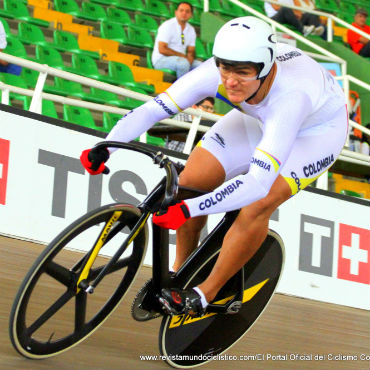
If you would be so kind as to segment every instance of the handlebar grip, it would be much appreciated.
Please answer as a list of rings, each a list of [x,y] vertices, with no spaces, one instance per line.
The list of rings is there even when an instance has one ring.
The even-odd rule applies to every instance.
[[[103,169],[102,173],[106,175],[110,173],[110,169],[105,165],[104,169]]]

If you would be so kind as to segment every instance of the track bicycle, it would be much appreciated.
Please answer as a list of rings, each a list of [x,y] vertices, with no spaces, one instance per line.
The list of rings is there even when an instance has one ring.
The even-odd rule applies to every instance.
[[[89,212],[75,221],[58,235],[45,249],[37,259],[25,277],[15,298],[10,316],[9,331],[12,344],[21,355],[31,359],[42,359],[59,354],[80,343],[95,331],[113,312],[121,302],[140,270],[146,251],[149,233],[148,222],[150,215],[161,209],[165,209],[176,199],[185,199],[202,194],[196,190],[178,186],[177,179],[182,166],[173,162],[161,152],[156,152],[138,143],[107,142],[96,144],[100,147],[113,147],[136,151],[152,158],[154,162],[166,170],[166,175],[139,205],[117,203],[106,205]],[[198,285],[208,276],[217,258],[225,234],[237,216],[238,211],[228,212],[205,238],[175,274],[169,274],[169,231],[152,224],[152,277],[138,292],[131,306],[132,317],[139,322],[162,317],[159,333],[159,350],[169,365],[179,368],[188,368],[200,365],[216,358],[238,341],[254,324],[271,299],[280,277],[284,260],[284,245],[278,234],[270,230],[262,246],[240,271],[231,278],[220,291],[203,316],[195,318],[185,314],[174,315],[161,296],[161,289],[165,287],[175,287],[183,289]],[[97,290],[106,297],[101,298],[94,294]],[[74,251],[83,249],[84,253]]]

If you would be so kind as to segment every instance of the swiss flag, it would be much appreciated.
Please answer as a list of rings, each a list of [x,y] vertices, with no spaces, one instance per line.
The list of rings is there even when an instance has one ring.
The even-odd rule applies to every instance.
[[[337,278],[366,284],[370,284],[370,230],[343,224],[339,224],[339,243],[338,266],[338,271]]]
[[[6,197],[7,180],[8,170],[9,155],[10,141],[3,139],[0,138],[0,204],[1,204],[5,205]]]

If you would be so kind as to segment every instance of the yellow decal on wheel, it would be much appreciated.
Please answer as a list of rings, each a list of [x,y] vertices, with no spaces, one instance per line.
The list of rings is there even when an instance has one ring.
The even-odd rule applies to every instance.
[[[184,318],[185,314],[176,315],[172,316],[169,328],[173,328],[178,327],[182,325],[190,324],[195,322],[201,320],[208,318],[217,314],[218,313],[208,313],[200,317],[192,317],[188,315]],[[244,303],[252,299],[264,285],[268,282],[269,278],[245,290],[243,294],[243,303]],[[215,304],[224,304],[231,300],[234,296],[231,296],[213,303]]]
[[[79,283],[83,280],[87,278],[90,270],[101,248],[104,244],[109,233],[114,223],[118,220],[122,213],[122,211],[115,211],[110,219],[106,224],[97,242],[94,247],[92,252],[86,264],[81,273],[77,283],[77,294],[80,290],[80,288],[78,288]]]

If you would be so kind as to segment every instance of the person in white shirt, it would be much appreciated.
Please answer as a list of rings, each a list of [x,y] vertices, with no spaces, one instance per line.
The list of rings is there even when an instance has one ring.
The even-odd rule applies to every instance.
[[[175,71],[178,78],[201,64],[201,61],[195,59],[195,48],[196,34],[195,30],[188,22],[193,13],[193,8],[191,4],[186,2],[180,2],[177,6],[175,13],[175,17],[164,22],[158,29],[152,56],[152,63],[155,69],[164,69],[166,68]]]
[[[3,60],[0,60],[0,72],[11,73],[11,74],[20,75],[22,69],[20,66],[10,63],[7,62]],[[6,33],[3,25],[1,21],[0,22],[0,51],[3,51],[7,46],[7,42]]]

